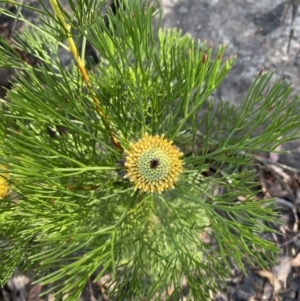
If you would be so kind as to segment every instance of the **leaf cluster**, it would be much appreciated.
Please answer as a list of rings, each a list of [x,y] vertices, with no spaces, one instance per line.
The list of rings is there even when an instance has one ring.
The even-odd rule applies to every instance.
[[[230,70],[234,62],[233,57],[223,61],[225,47],[221,45],[213,58],[211,46],[183,35],[176,29],[168,30],[153,26],[153,19],[158,11],[158,2],[127,0],[116,15],[108,10],[108,28],[104,17],[99,14],[99,1],[88,0],[69,3],[77,22],[77,31],[99,52],[100,62],[89,73],[90,85],[86,85],[75,63],[64,69],[59,60],[59,46],[63,47],[59,22],[53,16],[37,30],[21,33],[16,41],[20,49],[29,51],[41,61],[37,68],[18,60],[7,44],[0,45],[0,65],[17,68],[17,78],[5,101],[1,113],[0,128],[4,130],[1,145],[0,174],[8,171],[12,194],[0,203],[0,252],[3,268],[0,273],[3,284],[16,266],[22,270],[34,269],[42,283],[52,283],[55,294],[64,294],[68,300],[77,300],[90,276],[95,280],[111,273],[110,294],[115,299],[125,297],[129,300],[158,300],[171,286],[177,294],[184,276],[188,281],[191,295],[196,300],[207,300],[216,283],[228,274],[230,261],[235,261],[242,270],[245,262],[264,266],[276,251],[275,246],[261,238],[261,232],[271,231],[264,222],[276,221],[276,213],[269,200],[256,201],[255,169],[251,168],[251,154],[256,150],[270,151],[283,142],[296,138],[299,127],[299,98],[289,99],[291,88],[283,81],[271,83],[273,73],[265,73],[256,78],[242,106],[236,107],[228,102],[215,99],[214,92]],[[106,121],[124,149],[128,149],[131,141],[136,141],[145,134],[163,134],[183,151],[184,171],[177,182],[176,189],[159,195],[134,191],[131,183],[123,178],[125,155],[114,147]],[[204,243],[203,236],[214,239],[215,245]],[[260,134],[255,134],[259,127],[264,127]],[[241,194],[246,201],[237,201]],[[213,174],[206,176],[209,170],[214,170]],[[64,13],[66,20],[72,20]],[[48,11],[42,13],[49,17]]]

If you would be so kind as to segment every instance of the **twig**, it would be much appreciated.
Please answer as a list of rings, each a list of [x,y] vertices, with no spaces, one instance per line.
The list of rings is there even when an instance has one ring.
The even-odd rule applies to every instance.
[[[293,229],[294,232],[297,232],[298,230],[299,222],[298,213],[297,215],[297,210],[294,204],[292,204],[292,203],[280,198],[279,197],[276,201],[276,204],[282,206],[284,206],[292,210],[294,217],[295,221]]]
[[[22,4],[23,4],[23,0],[20,0],[20,5],[18,5],[16,17],[16,19],[14,19],[14,20],[11,31],[9,37],[9,39],[13,36],[14,32],[15,31],[18,20],[18,17],[21,12]]]
[[[92,286],[92,282],[90,278],[88,281],[88,288],[89,300],[92,301],[97,301],[97,300],[94,295]]]
[[[286,16],[289,5],[287,4],[285,4],[284,9],[280,18],[280,23],[282,23]]]
[[[290,196],[294,195],[293,194],[291,190],[285,181],[290,179],[290,176],[285,172],[284,171],[284,165],[282,166],[277,165],[279,164],[273,164],[274,162],[270,160],[268,161],[264,159],[261,159],[255,158],[258,162],[264,165],[273,176],[279,183],[284,190],[289,193]]]
[[[98,113],[102,119],[109,133],[113,143],[116,148],[122,153],[123,150],[119,142],[116,138],[113,131],[110,126],[109,122],[106,116],[100,107],[100,103],[93,90],[85,67],[83,62],[80,57],[76,46],[72,37],[70,33],[70,26],[66,23],[63,15],[58,4],[57,0],[49,0],[51,6],[55,14],[59,20],[66,34],[67,38],[66,38],[69,48],[70,52],[71,52],[74,59],[75,60],[84,80],[92,95],[92,97]]]
[[[298,238],[299,240],[300,234],[300,233],[296,235],[291,239],[285,242],[286,243],[279,244],[280,249],[281,248],[290,244],[291,243],[295,242]]]
[[[279,197],[276,201],[276,204],[282,206],[286,207],[292,210],[294,210],[295,207],[292,203],[280,198]]]
[[[288,44],[287,49],[287,53],[289,53],[291,44],[291,41],[294,36],[294,23],[298,9],[299,5],[299,0],[291,0],[292,6],[292,13],[291,26],[289,36]]]
[[[282,168],[282,169],[290,171],[298,175],[299,173],[300,175],[300,170],[298,169],[293,168],[289,166],[276,162],[273,161],[269,159],[260,157],[259,156],[255,156],[254,159],[259,163],[263,163],[261,164],[267,165],[271,164]]]

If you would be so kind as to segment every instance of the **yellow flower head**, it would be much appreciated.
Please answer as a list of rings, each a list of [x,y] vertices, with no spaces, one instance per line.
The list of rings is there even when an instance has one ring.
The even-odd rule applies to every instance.
[[[9,176],[7,175],[9,174],[3,173],[5,174],[0,174],[0,200],[7,196],[7,195],[9,191],[9,184],[7,180]],[[0,169],[4,169],[4,167],[0,165]]]
[[[126,151],[126,160],[125,164],[127,171],[125,178],[129,178],[135,185],[135,189],[139,189],[144,192],[155,192],[159,193],[174,188],[174,184],[177,180],[178,175],[182,172],[182,161],[179,157],[183,155],[176,147],[172,145],[172,141],[165,140],[163,135],[150,136],[147,134],[136,143],[130,143],[131,149]]]

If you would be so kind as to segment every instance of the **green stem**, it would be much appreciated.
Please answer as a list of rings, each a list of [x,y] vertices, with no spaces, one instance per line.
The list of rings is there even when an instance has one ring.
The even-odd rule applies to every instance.
[[[70,32],[70,25],[66,23],[66,22],[58,4],[57,0],[48,0],[55,14],[59,20],[65,32],[67,37],[67,41],[69,48],[70,52],[71,52],[74,59],[75,60],[84,80],[92,95],[93,100],[96,106],[96,110],[102,119],[109,133],[113,143],[118,150],[122,152],[123,150],[119,142],[115,137],[115,135],[111,128],[108,120],[106,116],[100,107],[100,103],[95,94],[92,88],[83,60],[79,56],[77,48],[73,39]]]

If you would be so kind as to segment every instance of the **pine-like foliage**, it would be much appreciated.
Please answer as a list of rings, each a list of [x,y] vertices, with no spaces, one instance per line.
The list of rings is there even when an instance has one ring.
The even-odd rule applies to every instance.
[[[211,292],[229,272],[229,265],[233,260],[242,270],[245,262],[266,266],[277,248],[261,237],[261,233],[271,230],[265,225],[266,221],[276,221],[276,212],[270,200],[256,201],[257,188],[251,157],[254,151],[271,151],[284,142],[296,138],[300,123],[299,98],[289,99],[291,88],[283,81],[271,82],[271,72],[258,75],[242,105],[238,108],[229,102],[215,100],[214,92],[230,70],[234,62],[232,58],[223,61],[224,46],[220,46],[213,56],[211,46],[183,35],[177,29],[165,30],[153,25],[154,17],[159,13],[156,1],[123,0],[116,16],[110,9],[105,19],[99,14],[104,1],[94,0],[69,1],[73,14],[72,18],[61,10],[54,0],[50,0],[55,13],[46,10],[38,11],[43,19],[43,25],[15,36],[14,49],[2,39],[0,47],[0,66],[18,69],[17,78],[2,105],[0,125],[1,132],[0,151],[0,173],[9,183],[11,193],[0,202],[0,276],[3,284],[16,268],[23,271],[34,271],[38,282],[51,283],[53,292],[71,301],[77,301],[89,277],[95,280],[107,274],[111,274],[110,295],[111,300],[160,300],[170,287],[178,296],[183,276],[189,282],[189,300],[208,300]],[[125,151],[146,135],[162,135],[182,152],[183,171],[179,175],[174,189],[157,193],[146,193],[134,188],[133,184],[126,178]],[[86,73],[83,60],[85,47],[81,45],[80,59],[73,50],[74,63],[66,69],[62,67],[58,58],[59,48],[75,50],[69,28],[73,25],[84,44],[88,41],[99,54],[100,62]],[[39,60],[39,66],[33,67],[22,60],[15,49],[29,52]],[[212,244],[207,244],[202,237],[211,237]],[[65,37],[69,40],[68,47],[62,42]],[[12,16],[10,12],[3,9],[2,13]]]

